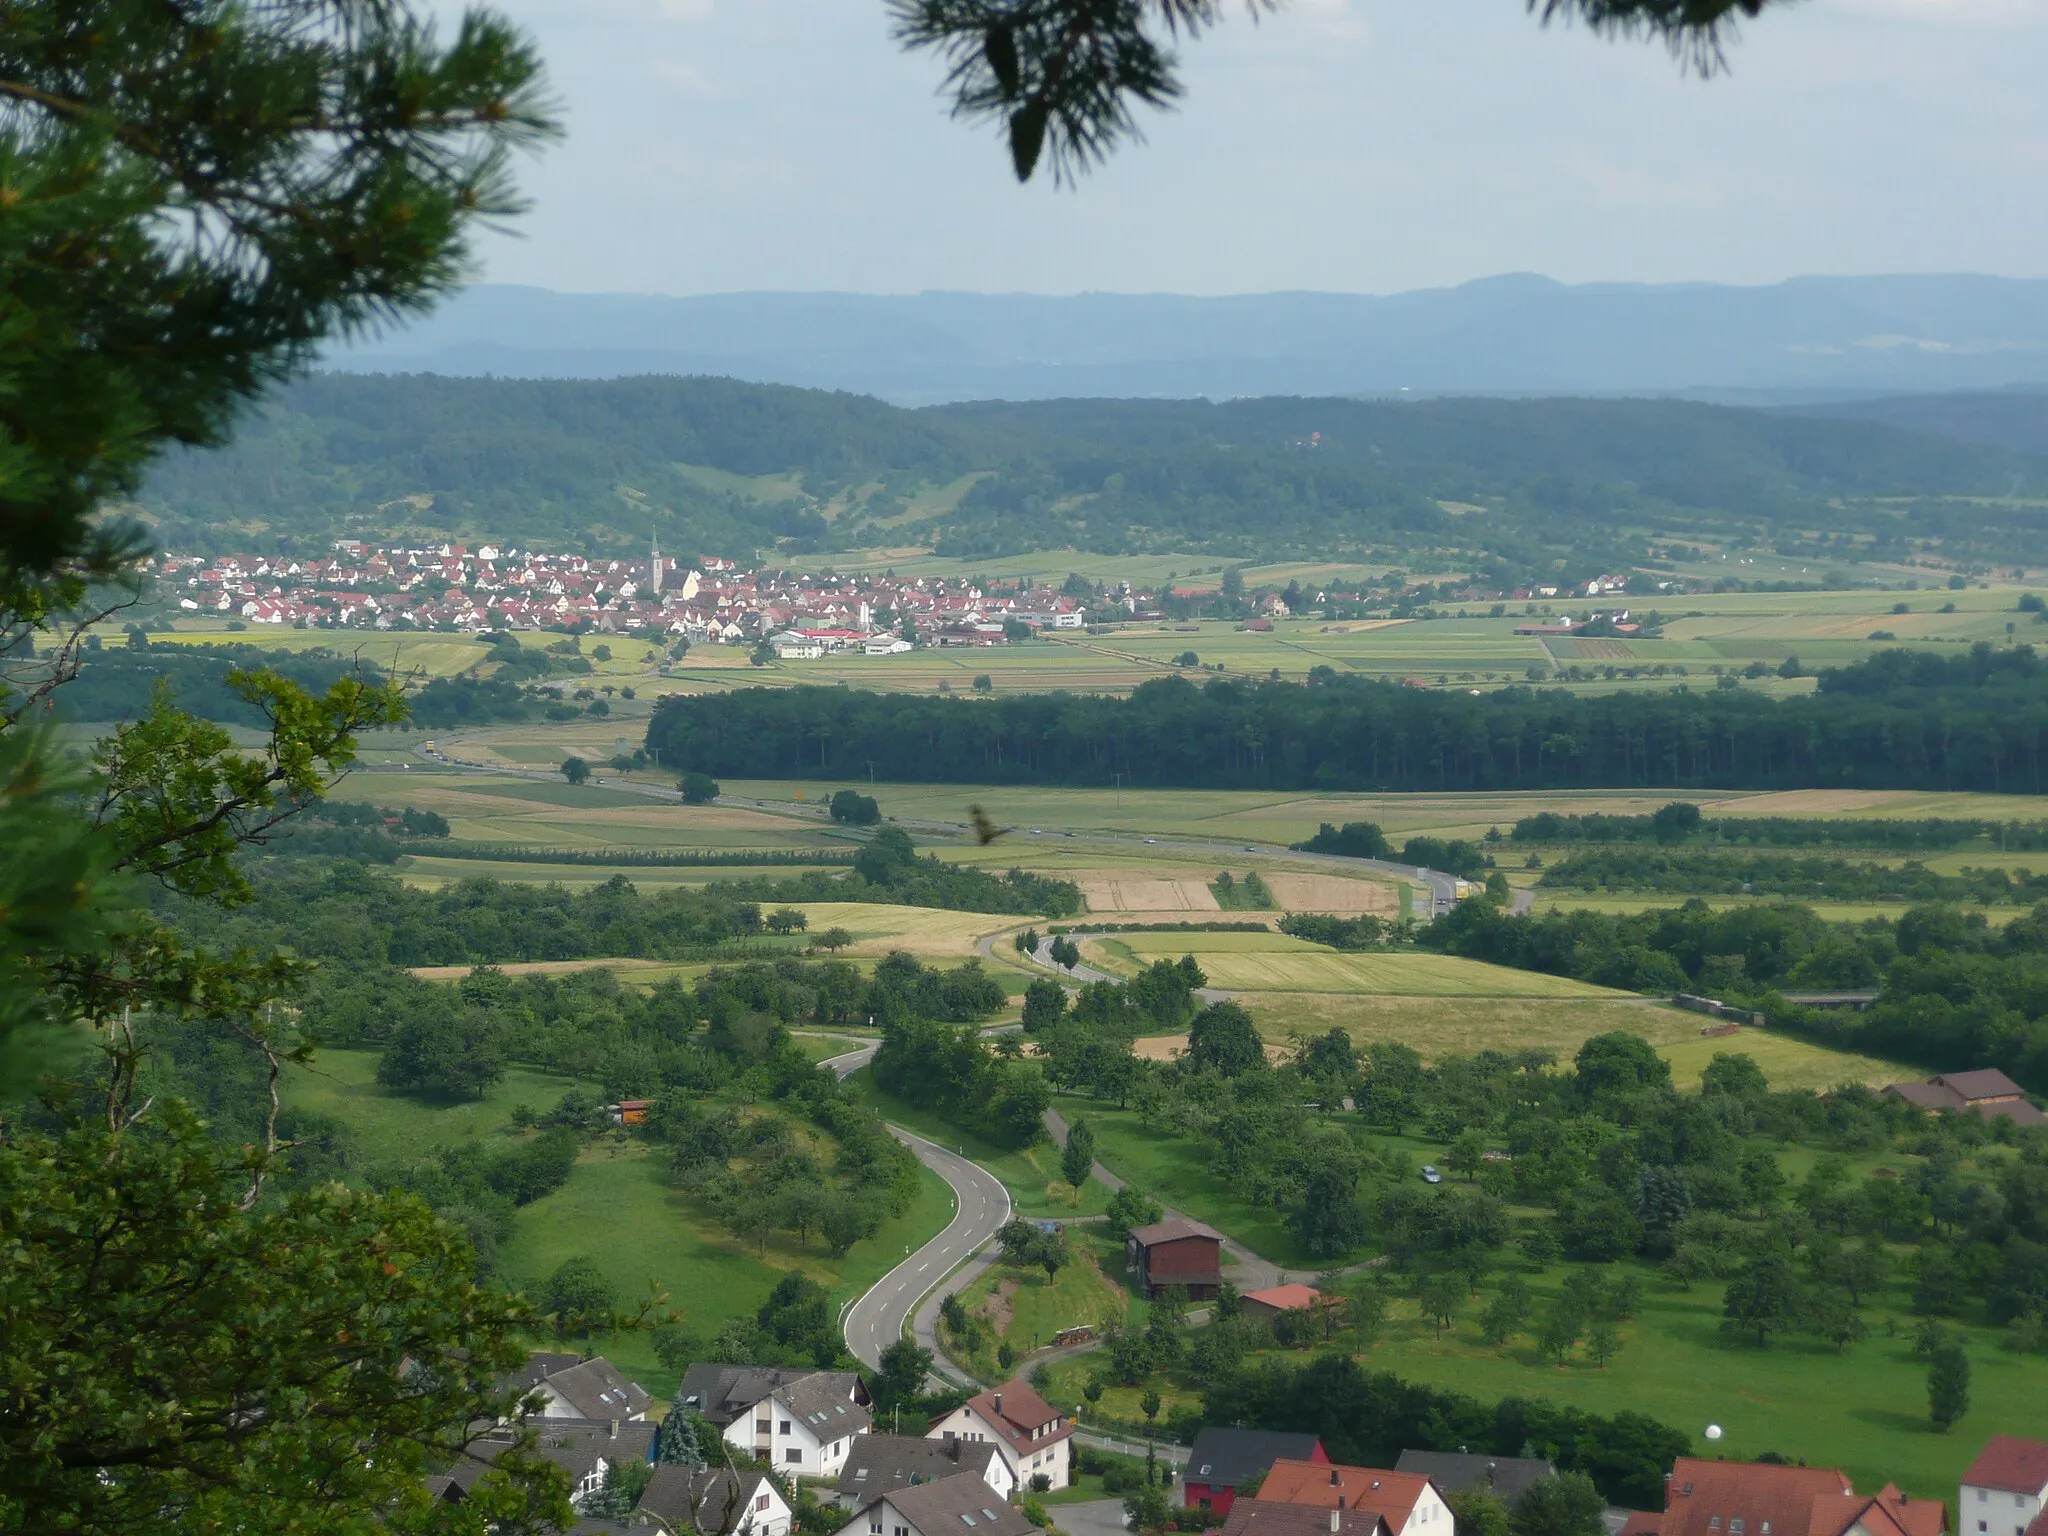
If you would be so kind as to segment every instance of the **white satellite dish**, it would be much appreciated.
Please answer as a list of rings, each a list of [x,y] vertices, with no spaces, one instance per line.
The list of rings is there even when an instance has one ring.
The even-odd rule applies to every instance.
[[[1706,1440],[1717,1441],[1722,1438],[1723,1430],[1718,1424],[1709,1424],[1704,1431]]]

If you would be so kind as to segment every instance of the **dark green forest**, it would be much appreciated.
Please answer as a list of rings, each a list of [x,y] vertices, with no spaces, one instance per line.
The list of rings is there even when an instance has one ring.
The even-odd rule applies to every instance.
[[[1851,787],[2041,793],[2048,748],[2048,671],[2032,648],[1997,650],[1983,644],[1953,658],[1894,651],[1822,675],[1817,693],[1777,700],[1737,688],[1594,697],[1520,686],[1484,694],[1408,688],[1317,668],[1304,683],[1162,677],[1121,698],[1052,694],[979,699],[870,693],[843,688],[754,689],[662,700],[648,726],[647,744],[668,766],[714,775],[852,779],[871,761],[879,777],[904,782],[1087,784],[1188,788],[1239,787],[1438,791],[1659,786],[1742,788]]]
[[[1436,400],[1405,403],[1318,399],[994,402],[905,410],[862,396],[702,378],[648,377],[592,381],[319,375],[294,384],[250,417],[229,447],[165,457],[138,498],[170,549],[319,548],[335,536],[469,535],[570,550],[638,550],[657,531],[666,548],[739,558],[900,542],[907,497],[979,474],[954,511],[917,527],[943,553],[974,558],[1069,546],[1096,551],[1200,550],[1239,558],[1444,551],[1503,578],[1564,565],[1601,567],[1657,558],[1652,539],[1726,536],[1741,540],[1860,538],[1862,552],[1903,552],[1908,540],[1939,538],[1955,557],[2018,559],[2048,536],[2048,509],[1971,500],[2048,493],[2048,462],[2003,447],[1955,442],[1884,423],[1800,417],[1663,400]],[[800,492],[745,495],[691,469],[743,476],[795,475]],[[844,491],[849,500],[829,526],[819,507]],[[1484,508],[1483,519],[1447,512],[1441,502]]]

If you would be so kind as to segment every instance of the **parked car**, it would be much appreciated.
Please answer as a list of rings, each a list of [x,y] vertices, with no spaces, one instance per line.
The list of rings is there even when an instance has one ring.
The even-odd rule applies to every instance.
[[[1424,1165],[1421,1170],[1421,1178],[1427,1183],[1434,1185],[1442,1182],[1442,1175],[1439,1169],[1434,1165]]]

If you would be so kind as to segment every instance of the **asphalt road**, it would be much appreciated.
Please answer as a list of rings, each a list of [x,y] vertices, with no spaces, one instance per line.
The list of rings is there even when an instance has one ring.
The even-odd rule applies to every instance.
[[[925,1297],[966,1282],[954,1272],[988,1242],[1013,1213],[1009,1192],[998,1178],[967,1159],[900,1127],[890,1126],[892,1133],[952,1188],[955,1201],[954,1217],[940,1234],[906,1258],[846,1309],[842,1327],[850,1352],[870,1366],[878,1365],[882,1351],[902,1337]],[[870,1044],[825,1062],[842,1079],[872,1060],[877,1046]]]

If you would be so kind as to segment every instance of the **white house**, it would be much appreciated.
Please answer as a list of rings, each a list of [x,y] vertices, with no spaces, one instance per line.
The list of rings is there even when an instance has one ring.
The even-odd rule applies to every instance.
[[[1037,1536],[1037,1528],[989,1487],[983,1479],[969,1472],[896,1490],[869,1504],[836,1534],[840,1536]]]
[[[998,1495],[1006,1500],[1018,1485],[1006,1461],[994,1444],[963,1439],[935,1440],[903,1435],[869,1433],[855,1438],[834,1490],[837,1503],[854,1512],[893,1492],[968,1472],[980,1478]]]
[[[838,1477],[855,1437],[866,1433],[871,1424],[866,1390],[855,1372],[766,1367],[696,1364],[686,1372],[680,1393],[684,1410],[697,1412],[720,1429],[724,1440],[737,1450],[769,1460],[777,1470],[791,1476]]]
[[[1015,1483],[1025,1490],[1052,1491],[1068,1487],[1072,1480],[1071,1440],[1075,1427],[1023,1381],[1014,1379],[989,1392],[982,1393],[932,1423],[926,1439],[958,1439],[995,1444]]]
[[[653,1400],[638,1384],[627,1379],[604,1356],[586,1358],[573,1354],[537,1351],[530,1354],[525,1368],[504,1384],[542,1398],[541,1418],[592,1421],[637,1421],[645,1418]]]
[[[2048,1495],[2048,1443],[1999,1434],[1991,1438],[1963,1474],[1959,1491],[1957,1536],[2024,1536],[2028,1527],[2042,1511]]]

